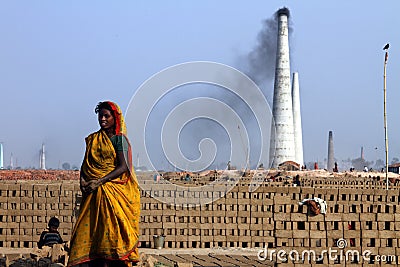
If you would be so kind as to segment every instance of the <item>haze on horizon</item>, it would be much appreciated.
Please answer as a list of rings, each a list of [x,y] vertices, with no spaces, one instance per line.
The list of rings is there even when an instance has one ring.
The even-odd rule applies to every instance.
[[[113,100],[126,112],[130,100],[138,87],[151,76],[167,67],[188,61],[214,61],[241,69],[245,58],[254,48],[264,20],[271,18],[276,10],[284,6],[290,8],[293,31],[291,38],[291,71],[299,72],[304,154],[305,162],[322,161],[327,157],[328,131],[333,130],[335,157],[340,165],[342,160],[359,157],[362,146],[366,160],[384,159],[383,94],[383,45],[390,43],[387,77],[389,158],[399,157],[400,107],[396,102],[400,97],[400,76],[400,40],[397,27],[400,23],[397,13],[400,3],[393,0],[383,3],[359,1],[282,1],[275,0],[233,4],[227,1],[208,1],[194,2],[174,1],[164,2],[148,1],[139,3],[129,2],[122,4],[91,1],[82,2],[26,1],[3,1],[0,5],[0,33],[2,37],[0,44],[0,96],[3,119],[0,129],[0,141],[4,146],[4,163],[7,167],[12,152],[15,166],[38,168],[41,144],[46,143],[47,168],[59,168],[65,161],[79,168],[85,148],[84,137],[99,128],[94,110],[98,101]],[[272,94],[272,86],[263,84],[268,102]]]

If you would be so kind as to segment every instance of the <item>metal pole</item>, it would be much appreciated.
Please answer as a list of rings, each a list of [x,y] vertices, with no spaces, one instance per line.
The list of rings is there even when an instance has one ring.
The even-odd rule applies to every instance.
[[[3,144],[4,143],[0,142],[0,169],[3,169],[4,168],[4,164],[3,151]]]
[[[387,124],[386,105],[386,70],[388,55],[388,49],[384,49],[386,50],[385,54],[384,67],[384,91],[384,123],[385,143],[385,153],[386,165],[385,169],[386,185],[386,190],[390,189],[389,188],[388,173],[388,141]]]

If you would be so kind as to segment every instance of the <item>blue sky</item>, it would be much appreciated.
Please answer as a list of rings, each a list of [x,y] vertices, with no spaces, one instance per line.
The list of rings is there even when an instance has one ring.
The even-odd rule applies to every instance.
[[[241,65],[240,61],[254,48],[263,20],[271,18],[275,11],[284,6],[290,8],[293,31],[291,42],[291,71],[299,71],[305,162],[326,159],[328,131],[333,130],[336,159],[359,158],[361,145],[368,160],[384,157],[383,102],[383,46],[390,41],[387,78],[389,151],[389,158],[399,157],[400,107],[397,103],[400,98],[400,38],[398,32],[400,3],[396,1],[254,1],[248,2],[216,1],[116,1],[1,1],[0,6],[0,97],[3,122],[0,128],[0,142],[4,143],[5,165],[8,165],[11,152],[21,167],[38,166],[39,152],[42,142],[46,143],[48,168],[56,168],[66,161],[79,167],[84,151],[84,137],[99,128],[93,110],[98,101],[109,99],[119,103],[124,112],[135,91],[145,80],[166,67],[189,61],[213,61],[236,67]],[[265,88],[267,97],[273,88]]]

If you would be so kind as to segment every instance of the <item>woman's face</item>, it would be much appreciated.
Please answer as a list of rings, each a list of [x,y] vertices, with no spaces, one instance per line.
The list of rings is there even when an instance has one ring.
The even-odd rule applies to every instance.
[[[112,128],[113,126],[114,128],[115,122],[114,118],[109,110],[105,109],[101,109],[98,114],[98,118],[100,126],[103,130],[106,130]]]

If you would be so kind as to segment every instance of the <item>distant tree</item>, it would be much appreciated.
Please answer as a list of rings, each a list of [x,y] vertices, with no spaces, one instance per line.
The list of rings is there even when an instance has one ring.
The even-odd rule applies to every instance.
[[[134,168],[136,169],[134,170],[138,169],[136,170],[147,171],[148,170],[146,166],[139,166]]]
[[[351,159],[349,158],[347,159],[341,160],[339,167],[339,170],[349,170],[352,166],[353,168],[351,161]]]
[[[394,156],[391,162],[391,164],[394,164],[399,162],[399,158],[395,157]]]
[[[305,162],[305,165],[308,170],[313,170],[314,168],[314,162],[310,162],[312,161],[308,162]]]
[[[79,170],[79,169],[76,165],[72,165],[71,169],[72,167],[72,170]]]
[[[369,169],[373,162],[371,160],[371,162],[364,160],[366,159],[359,158],[355,158],[357,159],[352,159],[351,162],[353,167],[357,170],[363,170],[365,165],[367,168],[368,166],[368,170]]]
[[[385,167],[385,163],[384,160],[380,159],[377,159],[375,163],[374,167],[376,170],[380,170],[380,169]]]
[[[315,164],[316,163],[318,164],[318,168],[320,169],[324,169],[324,164],[321,162],[311,161],[309,162],[305,162],[305,165],[308,170],[314,170]]]
[[[70,164],[66,162],[62,164],[62,168],[65,170],[70,170]]]

